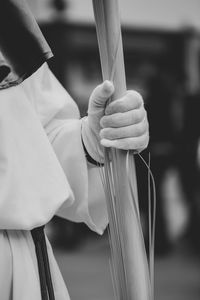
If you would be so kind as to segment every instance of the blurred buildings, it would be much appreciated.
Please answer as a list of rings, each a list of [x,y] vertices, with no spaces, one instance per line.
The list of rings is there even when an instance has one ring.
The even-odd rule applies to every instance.
[[[124,1],[119,1],[122,20],[122,23],[127,26],[131,26],[170,29],[178,29],[184,26],[191,26],[196,28],[200,28],[200,21],[199,16],[200,4],[198,0],[192,0],[188,1],[184,0],[171,0],[167,1],[161,0],[155,0],[151,1],[143,0],[122,0]],[[92,23],[93,21],[92,0],[59,0],[56,2],[60,2],[67,3],[67,8],[63,13],[70,22],[81,23]],[[29,3],[36,17],[40,21],[48,21],[55,13],[52,3],[57,1],[51,0],[33,0],[35,1],[28,0]]]

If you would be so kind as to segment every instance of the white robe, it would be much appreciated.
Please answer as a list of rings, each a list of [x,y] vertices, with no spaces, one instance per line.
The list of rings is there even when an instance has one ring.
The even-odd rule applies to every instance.
[[[38,272],[33,242],[29,230],[46,223],[56,214],[76,222],[84,222],[93,230],[102,235],[108,221],[104,194],[100,178],[99,170],[87,163],[84,152],[81,139],[81,122],[78,109],[75,103],[51,72],[45,63],[39,70],[21,84],[15,87],[0,91],[0,250],[0,300],[41,300]],[[69,299],[68,293],[52,253],[51,247],[47,241],[54,286],[57,300],[65,300]]]

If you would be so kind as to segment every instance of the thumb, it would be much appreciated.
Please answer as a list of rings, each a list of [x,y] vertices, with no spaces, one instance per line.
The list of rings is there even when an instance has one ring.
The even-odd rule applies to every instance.
[[[96,87],[93,91],[90,97],[90,106],[92,106],[94,108],[101,108],[105,107],[105,105],[106,101],[110,98],[114,91],[114,87],[111,81],[106,80],[101,84]]]

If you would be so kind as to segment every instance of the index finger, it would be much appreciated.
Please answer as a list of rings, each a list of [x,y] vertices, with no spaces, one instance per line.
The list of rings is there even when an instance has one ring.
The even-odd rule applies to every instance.
[[[105,115],[110,115],[110,114],[127,112],[128,111],[139,108],[143,105],[143,99],[141,95],[138,92],[134,91],[127,91],[127,93],[122,97],[112,102],[106,107],[105,111]]]

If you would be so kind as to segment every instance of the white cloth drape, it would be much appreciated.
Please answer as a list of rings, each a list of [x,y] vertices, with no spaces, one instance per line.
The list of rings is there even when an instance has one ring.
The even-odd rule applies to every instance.
[[[81,139],[81,122],[76,104],[50,71],[45,63],[38,71],[20,85],[15,87],[0,91],[0,230],[0,249],[4,249],[0,256],[0,283],[7,276],[7,281],[12,287],[12,297],[8,299],[8,287],[1,287],[2,300],[40,300],[39,284],[35,254],[32,239],[28,230],[46,223],[56,214],[76,222],[84,222],[93,230],[101,234],[108,223],[105,199],[98,169],[90,165],[86,161]],[[70,299],[52,253],[49,243],[48,250],[53,271],[53,280],[56,291],[56,300]],[[5,274],[5,258],[9,267]]]

